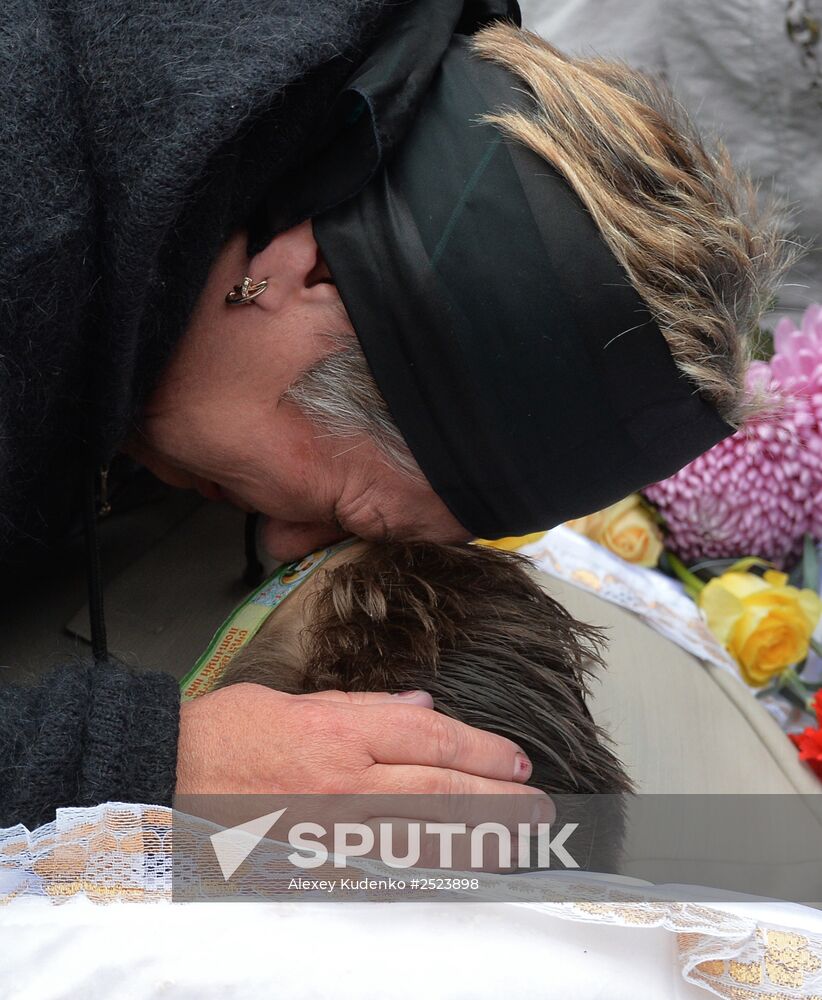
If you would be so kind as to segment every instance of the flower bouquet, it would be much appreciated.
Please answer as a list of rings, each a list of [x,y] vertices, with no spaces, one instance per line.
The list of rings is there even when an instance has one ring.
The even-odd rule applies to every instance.
[[[603,546],[630,564],[655,568],[677,578],[699,607],[710,630],[735,661],[742,679],[768,699],[776,695],[809,714],[814,711],[820,727],[791,735],[801,754],[822,775],[822,661],[815,677],[804,669],[813,655],[822,656],[818,639],[822,609],[818,544],[822,541],[822,304],[808,307],[799,328],[785,318],[775,328],[770,360],[753,362],[749,374],[749,388],[773,401],[762,414],[670,478],[601,511],[568,523],[569,527]]]

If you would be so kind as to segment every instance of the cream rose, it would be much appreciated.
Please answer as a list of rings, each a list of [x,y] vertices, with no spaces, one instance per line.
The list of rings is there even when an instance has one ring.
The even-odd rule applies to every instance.
[[[613,505],[588,516],[567,522],[567,526],[604,546],[629,563],[647,567],[656,567],[663,549],[663,539],[661,531],[638,494],[633,494]]]

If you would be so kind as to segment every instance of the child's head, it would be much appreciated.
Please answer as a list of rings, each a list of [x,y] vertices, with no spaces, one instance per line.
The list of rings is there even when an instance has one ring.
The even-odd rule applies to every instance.
[[[328,689],[397,691],[421,688],[431,693],[436,709],[468,724],[506,736],[520,745],[534,763],[531,783],[550,793],[616,793],[628,790],[631,784],[584,703],[589,666],[599,663],[600,633],[590,626],[577,622],[530,577],[523,557],[481,546],[418,543],[356,544],[334,556],[286,600],[253,640],[228,666],[221,684],[251,681],[296,694]]]

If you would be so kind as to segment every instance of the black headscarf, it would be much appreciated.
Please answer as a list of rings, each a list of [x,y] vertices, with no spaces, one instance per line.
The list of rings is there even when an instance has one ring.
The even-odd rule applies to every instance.
[[[541,158],[479,119],[492,110],[529,107],[534,101],[510,73],[472,54],[468,34],[495,17],[517,14],[508,5],[419,2],[410,5],[404,27],[375,50],[354,77],[332,113],[333,127],[298,185],[313,202],[314,231],[377,382],[395,420],[426,477],[457,519],[474,534],[490,537],[534,531],[595,510],[675,471],[732,431],[677,368],[659,330],[586,211],[565,181]],[[291,219],[272,205],[266,218],[280,230],[306,217],[299,199],[290,201]]]

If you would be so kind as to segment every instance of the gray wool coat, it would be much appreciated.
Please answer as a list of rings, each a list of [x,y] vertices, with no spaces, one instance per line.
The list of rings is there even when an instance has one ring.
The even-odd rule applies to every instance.
[[[0,15],[0,565],[2,582],[12,583],[71,521],[83,471],[105,461],[116,451],[181,332],[214,257],[226,239],[288,171],[298,170],[308,143],[347,78],[404,5],[379,0],[7,0]],[[34,688],[0,684],[0,825],[43,823],[62,805],[84,805],[112,799],[167,804],[174,789],[180,699],[174,677],[159,673],[134,674],[119,665],[72,664],[57,668]],[[462,0],[414,0],[415,4],[439,2],[462,12]]]

